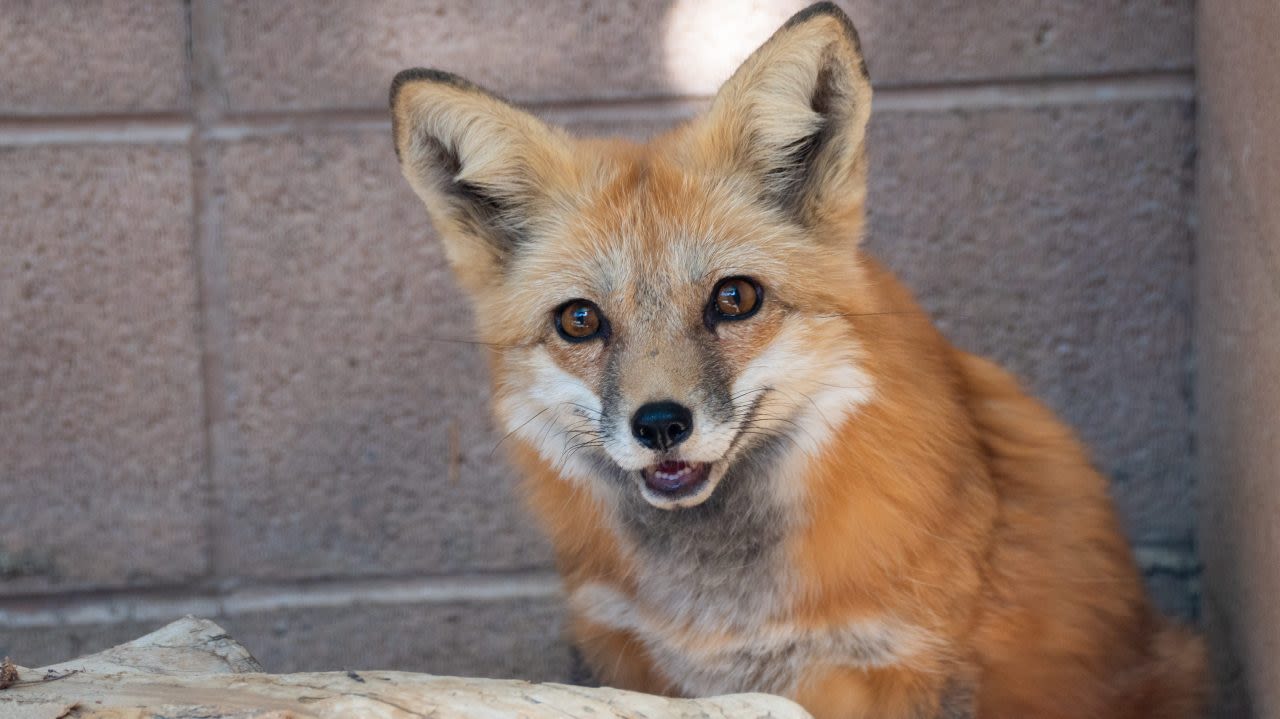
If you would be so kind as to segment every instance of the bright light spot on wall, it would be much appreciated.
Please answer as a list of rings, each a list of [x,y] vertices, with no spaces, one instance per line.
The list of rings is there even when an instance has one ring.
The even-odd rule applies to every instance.
[[[757,0],[751,3],[740,0],[675,0],[666,17],[663,38],[666,70],[671,87],[678,93],[693,96],[711,95],[749,55],[794,13],[808,4],[805,0]]]

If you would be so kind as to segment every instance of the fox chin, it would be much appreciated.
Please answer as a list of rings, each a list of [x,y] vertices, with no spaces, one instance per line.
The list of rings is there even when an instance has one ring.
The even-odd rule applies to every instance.
[[[703,115],[646,144],[572,137],[457,76],[436,70],[408,69],[394,79],[391,97],[395,149],[405,177],[425,204],[458,279],[474,301],[477,334],[489,346],[494,410],[532,508],[552,538],[569,600],[573,640],[601,682],[623,688],[679,696],[764,690],[790,697],[819,717],[1061,717],[1182,719],[1200,715],[1205,692],[1203,642],[1153,609],[1108,497],[1106,484],[1071,431],[1001,368],[949,345],[900,283],[862,249],[872,89],[854,25],[836,6],[823,2],[793,16],[728,79]]]

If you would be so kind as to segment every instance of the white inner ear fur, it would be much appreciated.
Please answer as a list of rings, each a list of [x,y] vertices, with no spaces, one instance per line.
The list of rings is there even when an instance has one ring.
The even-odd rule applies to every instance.
[[[810,136],[821,128],[824,119],[810,107],[810,99],[814,90],[817,77],[815,70],[820,64],[816,51],[811,50],[812,57],[807,55],[783,58],[757,72],[752,83],[742,90],[742,96],[727,98],[745,104],[746,108],[737,107],[736,112],[743,112],[754,131],[752,135],[757,151],[770,155]]]
[[[750,56],[718,92],[707,115],[691,124],[696,141],[691,143],[689,158],[694,167],[738,174],[763,193],[761,198],[782,206],[810,227],[826,222],[848,222],[847,230],[861,223],[866,167],[862,150],[871,109],[872,89],[863,69],[861,54],[850,28],[839,17],[820,13],[792,26],[786,26]]]
[[[410,108],[407,114],[410,130],[404,152],[409,163],[404,168],[410,183],[417,181],[415,161],[421,161],[421,138],[431,137],[457,156],[460,164],[454,181],[476,183],[504,196],[536,186],[535,172],[551,162],[556,155],[567,151],[562,134],[546,126],[530,115],[475,90],[461,89],[438,83],[423,83],[404,91]],[[427,186],[422,189],[430,192],[434,188]]]

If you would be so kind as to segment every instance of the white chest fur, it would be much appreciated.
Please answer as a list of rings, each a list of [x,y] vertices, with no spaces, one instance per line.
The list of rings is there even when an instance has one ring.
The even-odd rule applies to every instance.
[[[761,621],[755,625],[714,630],[702,629],[662,616],[604,583],[587,583],[573,592],[569,600],[574,611],[592,623],[634,635],[645,647],[662,675],[682,692],[694,696],[753,691],[791,695],[806,672],[820,666],[842,666],[862,668],[883,667],[907,662],[933,641],[923,630],[886,617],[862,619],[833,626],[803,626],[787,621]]]

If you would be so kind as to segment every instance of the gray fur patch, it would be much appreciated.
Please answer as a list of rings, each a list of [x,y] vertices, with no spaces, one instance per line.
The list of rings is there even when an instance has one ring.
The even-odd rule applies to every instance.
[[[946,683],[942,693],[936,719],[973,719],[976,715],[976,687],[973,681],[954,677]]]
[[[698,506],[674,510],[658,509],[644,500],[630,474],[619,470],[603,456],[599,460],[600,473],[611,477],[616,493],[614,520],[638,560],[641,598],[647,606],[662,607],[674,617],[708,631],[749,626],[776,614],[782,597],[786,596],[786,573],[780,564],[782,543],[797,521],[796,513],[778,503],[770,486],[776,461],[787,448],[785,438],[771,437],[757,440],[735,460],[713,495]]]

